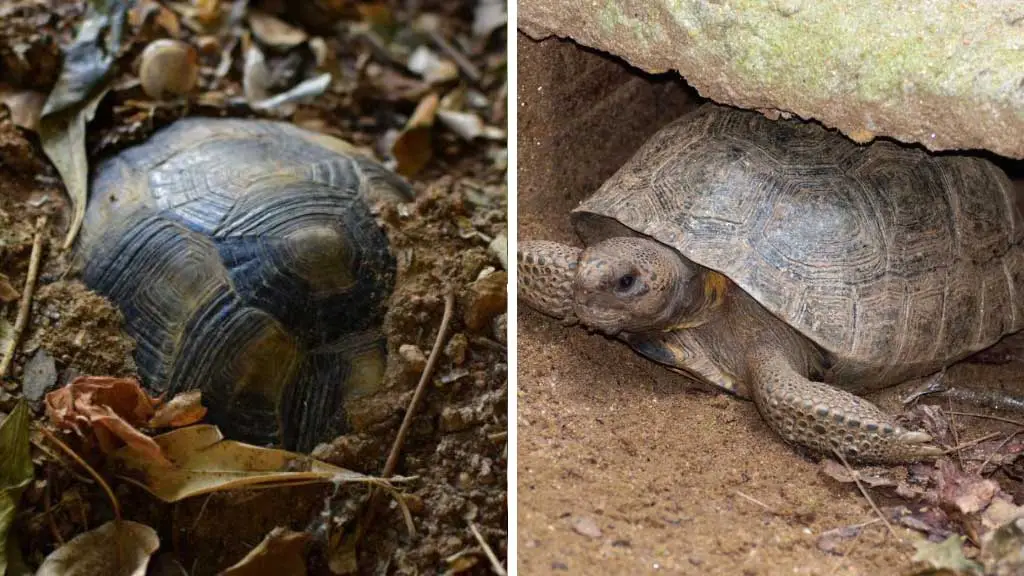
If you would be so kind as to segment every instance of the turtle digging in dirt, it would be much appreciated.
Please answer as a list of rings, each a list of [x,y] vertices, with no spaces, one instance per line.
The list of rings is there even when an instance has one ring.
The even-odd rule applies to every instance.
[[[344,142],[282,123],[252,120],[192,118],[178,121],[139,146],[126,150],[97,166],[79,246],[79,265],[86,285],[112,300],[125,315],[126,331],[138,342],[135,356],[142,381],[155,392],[169,395],[200,387],[210,418],[228,437],[306,451],[344,431],[344,400],[374,391],[382,383],[385,361],[385,343],[381,328],[387,300],[394,286],[396,268],[385,233],[371,215],[371,202],[411,200],[412,191],[403,180],[376,163],[358,155]]]
[[[940,155],[881,141],[863,147],[814,123],[769,120],[756,113],[706,105],[660,130],[600,189],[570,214],[585,249],[543,241],[521,241],[518,253],[518,296],[535,310],[621,338],[644,356],[752,400],[773,430],[792,443],[865,461],[902,463],[941,454],[927,433],[904,430],[876,406],[854,395],[934,373],[1024,327],[1024,223],[1020,201],[1005,173],[988,161],[968,156]]]

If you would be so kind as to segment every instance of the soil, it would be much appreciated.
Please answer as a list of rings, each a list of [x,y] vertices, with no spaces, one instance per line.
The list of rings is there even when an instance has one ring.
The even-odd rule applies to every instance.
[[[505,323],[506,277],[497,254],[488,248],[489,239],[507,232],[507,189],[503,142],[465,141],[437,126],[427,143],[434,155],[423,171],[410,178],[417,199],[408,205],[381,208],[378,215],[398,262],[398,276],[385,321],[389,352],[384,391],[348,405],[351,432],[314,450],[314,457],[370,475],[380,474],[420,375],[437,335],[448,289],[455,293],[455,310],[444,349],[406,439],[395,474],[410,479],[398,485],[398,495],[382,498],[351,559],[350,571],[362,574],[491,573],[490,564],[469,526],[473,525],[503,563],[507,553],[507,361]],[[19,303],[6,286],[19,292],[25,281],[38,215],[47,214],[42,265],[28,324],[11,372],[0,390],[0,419],[27,390],[26,382],[42,373],[51,377],[40,389],[53,389],[77,375],[132,375],[134,342],[122,332],[120,311],[74,279],[73,255],[59,250],[67,227],[67,204],[60,178],[43,153],[37,135],[14,125],[0,104],[0,285],[0,343],[9,337]],[[125,517],[155,527],[162,538],[158,562],[182,566],[189,575],[213,574],[239,561],[276,525],[310,533],[309,564],[311,574],[331,574],[327,561],[341,533],[347,542],[364,513],[366,487],[324,486],[218,493],[167,506],[131,484],[116,480],[100,454],[84,452],[80,455],[111,481]],[[112,518],[112,510],[102,490],[69,461],[56,460],[50,452],[34,453],[37,481],[25,492],[14,529],[29,565],[36,565],[61,543]],[[332,93],[298,108],[293,121],[370,148],[398,129],[417,104],[361,85],[357,95]],[[128,88],[104,100],[88,130],[90,163],[142,139],[183,114],[252,116],[252,110],[207,104],[139,105],[141,94]],[[85,4],[20,2],[0,29],[0,45],[17,40],[53,51],[56,39],[67,41]],[[500,31],[490,43],[474,48],[473,61],[485,73],[475,87],[493,108],[487,123],[504,126],[503,78],[493,71],[505,55]],[[442,18],[442,34],[468,29],[473,6],[441,1],[429,7]],[[344,44],[341,36],[327,39],[337,58],[370,60],[370,45]],[[43,352],[52,360],[57,372],[25,370]],[[228,92],[239,88],[238,64],[224,83]],[[395,26],[406,26],[419,14],[395,13]],[[47,420],[39,401],[31,402],[40,425]],[[147,39],[134,37],[129,53],[136,54]],[[402,508],[410,512],[414,533],[408,532]],[[53,33],[32,32],[49,24]],[[72,447],[88,449],[66,436]]]
[[[624,345],[576,327],[564,327],[518,303],[518,565],[522,574],[572,573],[577,574],[662,573],[695,574],[893,574],[910,568],[918,534],[897,526],[891,536],[856,488],[823,474],[819,459],[783,443],[763,422],[752,403],[719,393],[642,359]],[[694,105],[699,98],[680,81],[641,74],[606,56],[557,39],[535,42],[518,35],[518,238],[544,239],[579,244],[569,224],[568,212],[622,164],[650,134]],[[947,372],[947,382],[1021,390],[1018,379],[1024,368],[1019,359],[1020,338],[1007,342],[1002,365],[962,364]],[[980,437],[999,427],[983,420],[960,418],[957,427],[962,441]],[[819,538],[828,530],[868,523],[858,535],[832,547]],[[894,412],[905,389],[898,388],[870,398]],[[1002,476],[1000,482],[1009,493],[1019,493],[1020,483]],[[875,501],[885,509],[898,503],[873,490]]]

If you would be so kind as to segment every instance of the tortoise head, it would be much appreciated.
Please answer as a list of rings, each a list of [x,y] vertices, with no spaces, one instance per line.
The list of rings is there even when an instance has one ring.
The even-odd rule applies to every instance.
[[[616,237],[590,246],[581,255],[573,287],[574,312],[583,324],[612,336],[622,332],[645,332],[692,327],[704,323],[708,313],[720,304],[727,286],[726,277],[689,261],[673,249],[650,238]]]

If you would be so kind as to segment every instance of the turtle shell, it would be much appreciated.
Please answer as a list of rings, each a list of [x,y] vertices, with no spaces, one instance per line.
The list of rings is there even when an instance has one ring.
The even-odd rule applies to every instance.
[[[124,314],[127,332],[138,342],[135,357],[142,380],[153,392],[173,394],[200,387],[211,420],[231,438],[307,451],[345,430],[345,399],[371,392],[382,383],[386,347],[381,328],[386,302],[394,285],[395,265],[386,236],[371,214],[372,202],[411,199],[411,190],[403,180],[339,140],[271,121],[193,118],[178,121],[139,146],[125,150],[97,166],[78,248],[79,264],[85,285],[111,299]]]
[[[586,243],[621,234],[644,234],[672,247],[697,264],[721,272],[779,318],[828,352],[833,362],[831,379],[855,389],[878,387],[933,372],[1024,327],[1021,296],[1024,292],[1024,224],[1016,193],[1006,174],[986,159],[960,155],[936,155],[883,140],[861,146],[817,124],[795,120],[772,121],[757,113],[707,104],[662,129],[603,186],[572,213],[574,225]]]

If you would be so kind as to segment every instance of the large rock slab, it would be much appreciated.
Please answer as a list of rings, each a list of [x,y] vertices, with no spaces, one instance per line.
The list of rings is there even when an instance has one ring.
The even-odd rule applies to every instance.
[[[613,54],[648,72],[677,71],[703,95],[721,103],[818,120],[862,143],[881,136],[919,143],[932,150],[987,149],[1008,157],[1024,159],[1024,3],[1019,0],[923,0],[899,3],[881,0],[519,0],[519,28],[535,39],[556,35]]]

